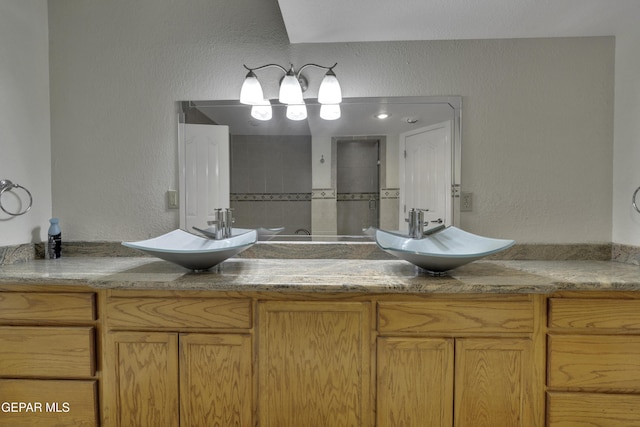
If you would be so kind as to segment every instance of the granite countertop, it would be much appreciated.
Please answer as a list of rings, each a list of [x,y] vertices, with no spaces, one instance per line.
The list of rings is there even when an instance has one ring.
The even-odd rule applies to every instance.
[[[416,269],[413,265],[401,260],[276,259],[233,258],[223,263],[220,271],[192,272],[176,265],[150,257],[72,257],[56,260],[38,260],[2,266],[0,270],[0,284],[88,285],[95,288],[114,289],[156,289],[179,290],[313,292],[408,293],[549,293],[559,290],[605,290],[640,291],[640,266],[608,261],[477,261],[454,270],[442,277],[432,277]]]

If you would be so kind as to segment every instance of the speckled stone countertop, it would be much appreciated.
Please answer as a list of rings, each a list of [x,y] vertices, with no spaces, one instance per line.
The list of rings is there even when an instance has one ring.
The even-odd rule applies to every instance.
[[[606,261],[477,261],[454,270],[442,277],[432,277],[416,269],[413,265],[401,260],[269,259],[233,258],[224,262],[220,271],[193,272],[167,262],[147,257],[75,257],[56,260],[37,260],[0,267],[0,284],[18,284],[87,285],[95,288],[116,289],[155,289],[178,290],[308,292],[347,292],[376,294],[387,293],[550,293],[560,290],[601,290],[640,291],[640,266]]]

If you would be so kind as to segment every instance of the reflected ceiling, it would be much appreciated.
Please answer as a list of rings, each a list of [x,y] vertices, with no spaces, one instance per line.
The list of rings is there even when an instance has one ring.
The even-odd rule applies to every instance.
[[[288,120],[285,116],[285,106],[279,104],[273,105],[273,118],[267,122],[253,119],[250,114],[250,106],[240,104],[238,101],[191,101],[191,105],[198,109],[215,123],[229,125],[231,135],[293,135],[340,136],[397,134],[452,119],[453,109],[459,105],[459,97],[412,97],[408,98],[357,98],[345,99],[341,105],[342,117],[335,121],[324,120],[319,117],[320,105],[313,100],[307,99],[308,119],[301,121]],[[377,119],[375,115],[383,111],[391,115],[386,119]]]

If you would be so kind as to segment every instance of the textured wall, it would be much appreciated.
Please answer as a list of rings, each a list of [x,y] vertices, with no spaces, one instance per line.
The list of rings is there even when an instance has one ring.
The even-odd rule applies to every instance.
[[[463,147],[462,176],[463,190],[474,192],[474,211],[462,215],[462,227],[475,233],[515,239],[522,243],[611,242],[612,221],[614,38],[595,38],[324,44],[289,45],[276,0],[190,1],[154,0],[123,1],[59,0],[50,2],[53,191],[53,213],[62,219],[67,238],[74,240],[133,240],[154,236],[178,227],[178,212],[166,209],[165,190],[177,187],[176,99],[237,99],[244,74],[242,64],[335,63],[345,96],[463,95]],[[321,74],[311,76],[309,97],[314,97]],[[276,97],[276,86],[266,89],[266,97]]]
[[[0,247],[41,241],[46,236],[51,214],[51,186],[50,123],[48,65],[48,47],[47,2],[42,0],[0,1],[0,179],[8,179],[29,189],[33,197],[33,208],[24,215],[13,217],[0,211]],[[2,197],[3,205],[11,213],[28,207],[28,196],[18,188],[14,194],[5,193]],[[18,199],[22,199],[22,207]]]
[[[617,37],[616,41],[615,140],[613,216],[613,241],[617,243],[640,246],[640,214],[632,208],[631,201],[633,193],[640,185],[640,33],[640,28],[635,28]],[[640,205],[640,195],[636,199]]]

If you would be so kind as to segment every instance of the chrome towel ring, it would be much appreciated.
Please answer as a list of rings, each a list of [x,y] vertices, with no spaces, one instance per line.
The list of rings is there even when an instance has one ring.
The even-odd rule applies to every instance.
[[[635,209],[639,214],[640,212],[640,208],[639,208],[637,203],[636,202],[636,197],[640,189],[640,187],[638,187],[634,192],[632,198],[632,204]]]
[[[0,180],[0,209],[6,213],[12,216],[16,216],[23,215],[31,209],[33,203],[33,199],[31,194],[29,190],[21,185],[15,184],[11,181],[7,179],[3,179],[5,180]],[[19,212],[11,212],[6,209],[5,208],[2,203],[2,197],[4,193],[15,189],[22,189],[28,195],[29,199],[29,203],[26,209]]]

